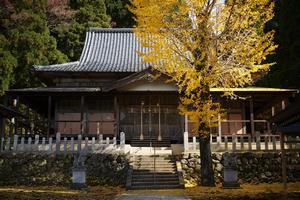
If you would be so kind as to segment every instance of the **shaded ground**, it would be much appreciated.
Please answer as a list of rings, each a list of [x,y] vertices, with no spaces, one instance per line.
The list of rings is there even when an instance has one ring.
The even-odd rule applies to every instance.
[[[67,188],[59,187],[26,187],[18,186],[13,188],[11,187],[0,187],[0,200],[4,199],[13,200],[41,200],[39,199],[48,200],[94,200],[98,199],[105,200],[109,200],[113,199],[118,195],[119,195],[125,191],[125,188],[113,187],[90,187],[87,191],[68,190]]]
[[[71,191],[66,188],[58,187],[23,187],[19,186],[14,188],[10,187],[0,187],[0,199],[33,200],[41,199],[50,200],[59,200],[63,199],[70,200],[93,200],[123,199],[127,200],[140,199],[150,200],[155,199],[177,199],[185,199],[183,198],[194,200],[209,200],[207,199],[225,200],[229,199],[234,200],[257,200],[272,199],[276,200],[285,198],[282,192],[282,184],[259,184],[257,185],[243,184],[240,189],[223,189],[219,186],[215,187],[215,188],[199,187],[183,189],[165,190],[143,190],[127,191],[123,188],[115,187],[90,187],[88,191]],[[295,183],[289,183],[288,187],[289,191],[287,199],[296,200],[300,199],[300,182]]]

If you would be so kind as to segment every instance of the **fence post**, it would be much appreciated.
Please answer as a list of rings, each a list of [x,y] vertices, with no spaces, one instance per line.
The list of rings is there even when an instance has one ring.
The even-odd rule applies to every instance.
[[[30,136],[28,139],[28,144],[27,142],[28,146],[28,151],[31,152],[32,148],[32,138]]]
[[[74,137],[71,137],[70,151],[73,153],[74,151]]]
[[[24,137],[22,137],[21,140],[20,150],[23,151],[25,151],[24,147],[25,141]]]
[[[115,146],[117,142],[116,139],[116,137],[113,137],[113,145]]]
[[[226,134],[224,137],[225,147],[225,151],[228,151],[228,138]]]
[[[106,145],[109,145],[110,142],[109,139],[110,141],[109,137],[106,137]]]
[[[260,134],[258,131],[256,134],[256,150],[261,150],[261,145]]]
[[[60,144],[61,140],[60,142],[61,138],[61,134],[58,132],[56,135],[56,154],[59,154],[60,152]]]
[[[274,134],[272,137],[272,142],[273,150],[276,150],[276,136]]]
[[[184,138],[183,136],[184,142],[184,152],[187,152],[189,147],[188,134],[188,132],[184,132]]]
[[[67,152],[67,137],[64,137],[64,153],[66,156]]]
[[[232,150],[235,151],[236,151],[236,140],[237,136],[235,135],[233,135],[232,138]]]
[[[92,137],[92,152],[96,151],[95,150],[95,137]]]
[[[49,148],[48,149],[49,153],[52,153],[52,140],[53,140],[51,136],[49,139]]]
[[[120,145],[123,150],[125,147],[125,134],[126,133],[122,132],[120,134]]]
[[[241,150],[244,150],[244,137],[242,136],[240,136]]]
[[[16,152],[17,152],[18,139],[18,135],[14,135],[13,147],[13,151]]]
[[[1,146],[0,147],[1,147],[0,151],[3,151],[4,149],[4,145],[3,147],[4,143],[4,137],[2,137],[1,140]]]
[[[42,148],[41,148],[44,152],[46,149],[46,144],[45,146],[46,140],[44,136],[42,139]]]
[[[85,137],[85,145],[84,149],[87,153],[88,149],[88,137]]]
[[[196,138],[197,137],[193,136],[193,150],[196,150]]]
[[[77,150],[80,155],[81,149],[81,144],[82,136],[80,135],[78,135],[78,143]]]
[[[34,148],[33,146],[34,151],[38,151],[39,149],[38,150],[39,139],[39,135],[35,135]]]
[[[251,151],[252,149],[252,139],[250,134],[248,137],[248,150]]]
[[[266,136],[264,137],[265,141],[265,150],[266,150],[270,149],[268,147],[268,138],[269,140],[268,136]]]
[[[101,133],[99,136],[99,144],[103,144],[103,135]]]
[[[6,143],[5,150],[8,150],[9,152],[10,148],[10,144],[11,140],[10,142],[11,138],[9,137],[8,136]]]

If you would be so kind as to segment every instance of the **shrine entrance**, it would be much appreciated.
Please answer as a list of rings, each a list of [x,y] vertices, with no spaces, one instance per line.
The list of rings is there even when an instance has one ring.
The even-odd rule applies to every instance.
[[[125,132],[127,138],[129,137],[131,141],[131,146],[146,146],[150,147],[165,146],[169,146],[173,142],[178,142],[182,140],[183,126],[182,116],[179,115],[176,104],[166,104],[166,98],[162,100],[163,96],[155,96],[147,95],[149,96],[137,97],[136,96],[136,100],[140,100],[138,105],[122,105],[120,113],[120,130]]]

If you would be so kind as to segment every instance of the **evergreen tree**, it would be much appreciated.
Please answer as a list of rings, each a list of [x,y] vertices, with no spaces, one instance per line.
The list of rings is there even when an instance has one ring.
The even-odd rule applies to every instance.
[[[106,5],[107,9],[107,14],[110,15],[111,19],[111,25],[112,27],[121,28],[131,28],[135,24],[132,13],[129,11],[127,7],[130,2],[129,0],[105,0]]]
[[[1,69],[1,89],[4,90],[8,87],[8,82],[13,87],[30,87],[40,85],[39,81],[34,77],[30,70],[34,64],[47,64],[63,62],[68,58],[56,49],[56,41],[50,34],[49,29],[47,26],[47,19],[46,14],[47,4],[46,0],[39,1],[21,0],[4,0],[0,2],[0,27],[2,36],[0,38],[1,42],[0,53],[1,57],[0,61]],[[11,74],[13,70],[13,75]]]
[[[276,55],[269,56],[269,60],[277,63],[273,66],[272,66],[268,74],[261,80],[256,84],[259,86],[277,87],[290,88],[300,88],[300,28],[299,24],[300,18],[300,0],[289,0],[287,1],[277,0],[275,6],[275,15],[273,19],[269,25],[269,29],[275,29],[275,41],[279,46],[276,51]]]
[[[0,97],[8,87],[11,80],[13,74],[12,74],[17,62],[16,59],[11,53],[8,48],[9,42],[5,37],[4,35],[0,34]]]
[[[85,39],[86,29],[92,27],[105,27],[105,28],[109,27],[109,23],[110,19],[106,13],[106,9],[105,5],[104,0],[71,0],[69,4],[71,9],[74,13],[72,17],[74,19],[69,23],[63,23],[57,26],[53,29],[52,34],[57,40],[58,47],[62,52],[68,56],[69,60],[75,61],[79,59],[81,54]]]

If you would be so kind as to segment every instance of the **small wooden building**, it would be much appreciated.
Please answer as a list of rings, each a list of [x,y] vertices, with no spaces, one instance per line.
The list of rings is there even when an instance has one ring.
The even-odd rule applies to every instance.
[[[124,132],[126,136],[126,143],[139,146],[149,146],[149,140],[161,146],[167,146],[174,143],[181,144],[183,140],[183,132],[191,132],[192,125],[185,116],[181,116],[178,112],[178,95],[176,85],[164,82],[167,78],[163,76],[155,78],[156,73],[149,64],[143,62],[142,58],[138,56],[137,51],[147,52],[147,49],[141,46],[131,29],[100,29],[92,28],[87,31],[85,44],[79,61],[61,64],[38,66],[34,66],[33,71],[48,87],[34,88],[12,89],[6,92],[9,96],[18,97],[21,102],[25,102],[48,119],[49,127],[47,132],[48,136],[57,132],[65,136],[75,136],[79,134],[89,137],[99,135],[119,137],[119,132]],[[220,102],[227,111],[225,117],[219,119],[219,126],[211,132],[216,136],[240,134],[271,134],[272,128],[268,120],[276,112],[283,109],[289,103],[289,99],[298,91],[292,89],[254,88],[233,88],[233,91],[242,99],[232,100],[221,97],[225,89],[212,87],[211,91],[215,100]]]

